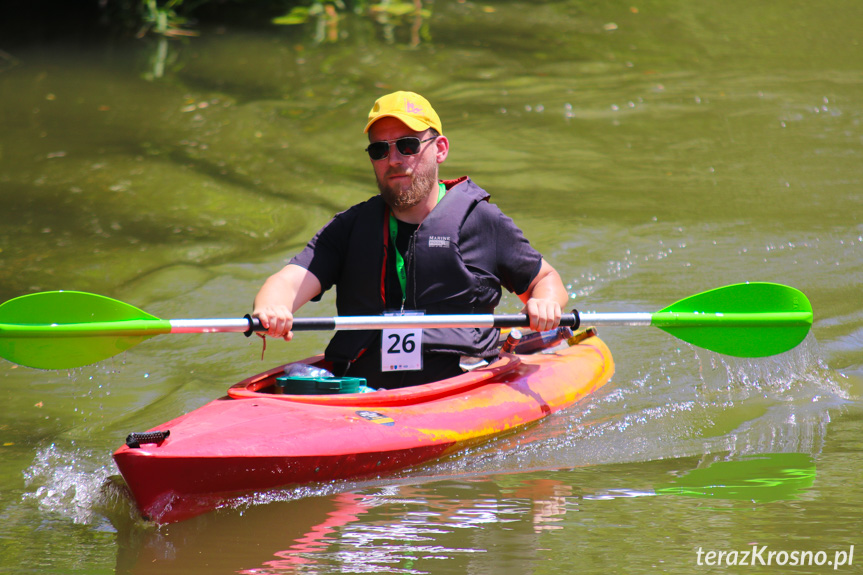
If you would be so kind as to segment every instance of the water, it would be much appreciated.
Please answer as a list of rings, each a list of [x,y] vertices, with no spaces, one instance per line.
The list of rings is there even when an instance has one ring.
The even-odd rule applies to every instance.
[[[338,22],[279,28],[201,22],[199,38],[167,41],[127,39],[93,32],[4,33],[0,45],[0,299],[51,289],[81,289],[119,298],[162,318],[244,315],[263,279],[290,257],[330,215],[375,192],[364,154],[363,119],[375,97],[391,89],[415,89],[435,103],[453,147],[442,176],[472,175],[560,271],[578,308],[588,311],[655,311],[687,295],[738,281],[776,281],[802,289],[816,309],[812,334],[798,349],[773,359],[736,360],[697,350],[649,327],[602,329],[618,364],[613,382],[581,405],[528,430],[394,477],[258,494],[187,522],[156,528],[137,519],[109,456],[125,436],[202,405],[248,374],[321,350],[328,334],[303,334],[290,344],[271,342],[262,363],[260,340],[232,335],[161,336],[96,366],[56,373],[0,364],[0,572],[41,573],[449,573],[696,572],[699,551],[823,551],[831,561],[860,544],[863,357],[861,182],[862,98],[860,4],[833,0],[826,3],[700,3],[436,2],[423,19],[344,14]],[[815,573],[833,566],[784,566],[782,573]],[[333,315],[330,296],[306,313]],[[517,298],[506,296],[500,312],[518,311]]]

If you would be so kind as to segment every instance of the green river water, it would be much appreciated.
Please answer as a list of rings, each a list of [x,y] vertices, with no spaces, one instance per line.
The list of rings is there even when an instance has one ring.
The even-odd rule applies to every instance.
[[[376,96],[406,88],[427,95],[441,116],[452,147],[442,177],[472,176],[560,271],[577,307],[587,311],[655,311],[685,296],[737,281],[771,281],[795,286],[807,294],[816,313],[812,333],[798,349],[773,358],[741,361],[694,348],[650,327],[600,329],[616,360],[613,382],[578,405],[528,430],[393,477],[292,489],[259,495],[179,524],[155,526],[137,518],[110,457],[125,437],[200,406],[247,375],[320,351],[330,334],[300,334],[291,344],[270,340],[263,362],[260,339],[225,334],[160,336],[95,366],[60,372],[40,371],[0,361],[0,573],[96,574],[445,573],[859,573],[863,564],[863,189],[863,5],[858,0],[727,2],[669,0],[518,2],[437,0],[418,15],[350,14],[284,27],[201,21],[196,39],[127,38],[96,29],[17,27],[6,12],[0,37],[0,301],[41,290],[84,290],[118,298],[162,318],[237,317],[247,313],[258,287],[336,212],[377,192],[364,149],[363,121]],[[303,311],[304,315],[333,315],[333,296]],[[517,298],[507,295],[499,311],[519,311]]]

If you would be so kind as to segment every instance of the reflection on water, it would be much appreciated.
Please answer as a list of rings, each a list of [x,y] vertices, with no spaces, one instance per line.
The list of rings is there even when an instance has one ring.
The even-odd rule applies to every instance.
[[[606,506],[626,505],[625,499],[655,496],[695,496],[732,509],[738,503],[791,501],[806,496],[816,476],[812,456],[785,452],[738,459],[720,459],[708,464],[687,459],[652,465],[653,469],[624,471],[623,467],[537,474],[522,473],[415,484],[387,485],[245,509],[164,527],[156,532],[144,533],[134,528],[119,532],[127,541],[118,560],[118,573],[179,573],[200,568],[203,562],[246,574],[307,572],[323,573],[362,572],[428,573],[454,562],[467,573],[475,565],[493,563],[510,572],[524,572],[562,542],[544,537],[594,521]],[[613,471],[616,476],[630,475],[630,480],[642,483],[625,487],[605,488],[602,475]],[[668,483],[651,486],[649,481],[670,473],[677,475]],[[232,535],[233,548],[212,547]],[[656,503],[633,504],[643,508]]]
[[[666,485],[655,487],[656,494],[680,495],[709,498],[742,500],[756,502],[768,502],[798,499],[812,487],[817,474],[813,458],[809,454],[791,453],[775,453],[746,457],[738,460],[714,462],[706,467],[696,469]]]

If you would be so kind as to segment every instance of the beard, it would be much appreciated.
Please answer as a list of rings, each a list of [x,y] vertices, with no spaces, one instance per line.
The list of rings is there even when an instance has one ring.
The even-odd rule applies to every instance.
[[[377,177],[378,187],[382,197],[389,206],[396,209],[406,209],[415,206],[425,199],[431,191],[435,190],[434,186],[437,182],[436,173],[436,165],[430,165],[426,166],[420,165],[412,174],[411,184],[408,188],[401,190]],[[384,179],[392,173],[388,172],[384,175]]]

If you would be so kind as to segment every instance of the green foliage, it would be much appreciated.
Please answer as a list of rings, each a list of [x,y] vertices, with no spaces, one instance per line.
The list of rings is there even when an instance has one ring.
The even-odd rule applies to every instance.
[[[338,12],[348,10],[347,5],[340,0],[312,0],[310,5],[294,6],[289,12],[282,16],[272,19],[272,23],[279,25],[290,25],[305,24],[311,19],[320,17],[327,19],[334,20],[338,18]],[[364,1],[354,2],[353,9],[358,12],[362,10],[365,5]]]
[[[298,6],[291,9],[291,11],[284,15],[273,19],[272,22],[279,25],[289,25],[302,24],[308,21],[309,18],[312,14],[312,10],[310,7],[302,6]]]
[[[164,36],[184,36],[197,35],[195,31],[185,30],[181,28],[187,21],[184,17],[180,16],[175,9],[181,6],[185,0],[165,0],[161,4],[156,0],[140,0],[143,25],[138,35],[143,35],[149,31]]]
[[[102,8],[101,15],[104,20],[137,29],[137,36],[154,35],[162,37],[198,36],[193,24],[197,18],[224,18],[232,22],[238,16],[244,20],[260,23],[268,21],[276,25],[298,25],[314,23],[321,29],[329,27],[331,34],[323,34],[327,39],[335,40],[339,37],[330,37],[344,13],[365,14],[378,23],[385,25],[396,25],[412,18],[429,18],[431,13],[429,0],[223,0],[216,2],[209,0],[115,0]]]
[[[275,25],[300,25],[314,22],[317,28],[315,36],[316,42],[334,42],[339,40],[340,36],[338,24],[342,12],[353,10],[356,14],[365,13],[373,20],[387,29],[386,35],[391,35],[393,27],[411,20],[418,22],[413,34],[412,45],[418,45],[421,37],[428,39],[429,36],[427,26],[421,26],[423,20],[431,16],[431,10],[423,7],[422,0],[382,0],[378,3],[370,4],[362,0],[356,0],[350,8],[340,0],[312,0],[309,5],[294,6],[286,13],[271,20]]]
[[[413,0],[382,0],[382,1],[369,7],[371,13],[379,15],[384,14],[395,17],[400,17],[418,14],[425,17],[430,15],[430,10],[421,8],[421,3],[414,2]]]

